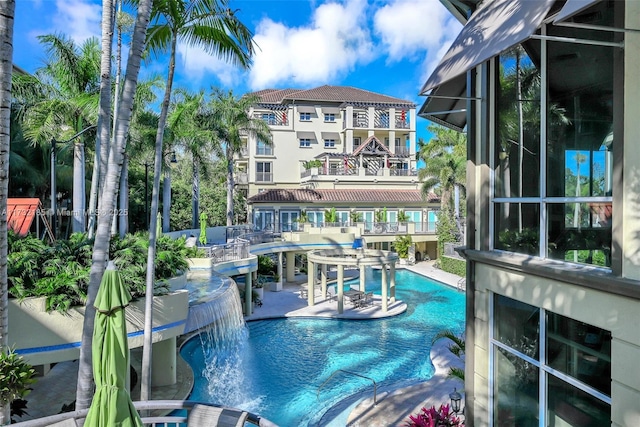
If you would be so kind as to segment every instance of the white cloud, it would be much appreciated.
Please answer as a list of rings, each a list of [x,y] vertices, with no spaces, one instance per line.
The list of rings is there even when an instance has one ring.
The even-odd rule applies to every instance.
[[[364,0],[348,0],[343,3],[326,3],[319,6],[314,12],[310,23],[305,26],[291,28],[267,18],[263,19],[257,27],[255,40],[259,47],[256,53],[253,66],[249,74],[250,85],[254,90],[275,86],[285,81],[290,84],[307,85],[325,83],[354,68],[356,64],[365,63],[373,59],[373,44],[369,33],[365,11],[367,5]]]
[[[448,47],[462,27],[450,14],[438,0],[395,0],[377,10],[374,16],[374,28],[389,56],[389,60],[396,61],[415,58],[417,54],[426,51],[429,58],[433,56],[431,52],[440,50],[444,44]]]
[[[54,32],[64,33],[78,44],[80,44],[89,38],[94,37],[101,38],[101,5],[89,0],[56,0],[56,10],[52,19]]]
[[[240,72],[239,68],[231,65],[223,60],[207,53],[203,48],[199,47],[189,46],[184,43],[178,43],[177,48],[177,53],[182,60],[182,64],[184,67],[183,71],[187,73],[190,79],[201,80],[205,74],[212,73],[225,85],[230,85],[234,83]]]

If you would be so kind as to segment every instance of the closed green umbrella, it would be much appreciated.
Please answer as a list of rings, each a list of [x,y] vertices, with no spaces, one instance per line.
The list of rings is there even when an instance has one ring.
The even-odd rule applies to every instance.
[[[94,305],[96,309],[96,313],[92,345],[93,372],[96,389],[85,423],[89,427],[142,427],[142,422],[131,400],[125,379],[129,372],[129,356],[124,309],[129,303],[131,297],[113,263],[111,261],[103,276]]]

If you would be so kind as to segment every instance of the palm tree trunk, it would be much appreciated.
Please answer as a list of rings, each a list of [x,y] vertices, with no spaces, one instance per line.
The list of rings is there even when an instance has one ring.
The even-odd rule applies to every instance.
[[[86,202],[84,164],[85,158],[84,143],[80,141],[75,143],[74,144],[74,160],[73,168],[74,172],[73,177],[73,214],[71,218],[72,222],[72,232],[83,232],[85,229],[85,204]]]
[[[0,172],[0,211],[6,213],[8,193],[9,171],[10,130],[11,92],[13,41],[13,32],[15,4],[14,0],[0,1],[0,163],[1,167]],[[8,240],[7,231],[7,218],[5,214],[0,216],[0,349],[5,350],[8,345],[8,288],[7,265]],[[0,425],[10,424],[10,410],[8,401],[0,406]]]
[[[232,226],[234,217],[234,199],[233,195],[234,187],[234,179],[233,172],[234,166],[233,157],[233,153],[227,145],[226,155],[227,159],[227,212],[226,216],[227,222],[227,226]]]
[[[160,179],[163,157],[163,138],[171,95],[174,76],[177,36],[173,33],[171,43],[171,49],[167,82],[159,119],[155,143],[154,176],[152,191],[152,195],[149,234],[149,244],[147,262],[145,301],[145,317],[141,382],[141,400],[151,400],[151,368],[152,346],[152,318],[156,247],[158,212]]]
[[[143,53],[151,11],[152,0],[140,0],[138,4],[138,11],[130,49],[122,96],[121,107],[118,112],[118,124],[113,147],[110,151],[105,185],[99,205],[101,212],[111,212],[115,204],[115,195],[118,187],[127,137],[129,131],[133,102],[135,95],[141,60]],[[92,397],[92,369],[91,350],[95,311],[93,304],[106,266],[110,241],[110,233],[111,215],[101,215],[97,221],[97,227],[94,245],[83,327],[79,361],[77,390],[76,395],[76,409],[85,409],[89,407]],[[108,0],[103,0],[103,9],[110,10],[112,2]],[[103,39],[109,36],[107,29],[103,27]],[[106,108],[109,112],[110,99]],[[104,50],[101,55],[106,55]],[[103,128],[106,123],[102,122]]]
[[[199,226],[199,197],[200,193],[199,188],[199,168],[197,163],[194,158],[194,162],[192,172],[193,183],[192,186],[192,228],[196,230]]]
[[[120,201],[119,205],[121,210],[119,217],[119,232],[120,238],[124,238],[128,231],[128,219],[129,197],[128,167],[128,157],[125,153],[125,157],[123,163],[123,167],[120,180],[120,186],[119,195]]]
[[[97,126],[98,131],[96,139],[95,156],[91,187],[89,210],[88,233],[92,238],[95,224],[95,210],[102,190],[106,168],[110,138],[111,98],[111,58],[115,9],[113,4],[113,0],[103,0],[102,41],[101,47],[102,51],[100,69],[101,76],[100,87],[100,99]]]
[[[171,194],[171,169],[169,166],[165,166],[164,172],[163,193],[163,204],[162,225],[162,229],[165,233],[170,231],[170,216]]]

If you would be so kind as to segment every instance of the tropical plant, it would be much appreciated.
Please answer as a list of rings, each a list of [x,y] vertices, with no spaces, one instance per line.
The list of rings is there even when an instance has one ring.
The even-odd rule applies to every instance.
[[[328,224],[335,224],[339,222],[338,215],[335,207],[332,207],[332,208],[325,210],[325,222]]]
[[[91,351],[95,312],[93,305],[105,269],[111,234],[110,232],[123,163],[123,154],[125,150],[139,74],[147,28],[151,11],[152,0],[138,0],[137,15],[130,47],[122,94],[117,113],[113,144],[110,150],[104,184],[100,194],[98,205],[98,211],[105,214],[97,216],[97,225],[92,257],[92,261],[82,334],[82,343],[80,349],[76,398],[76,409],[85,409],[89,407],[93,393],[92,380],[93,376]],[[149,297],[145,310],[148,314],[152,309],[152,301]],[[104,8],[103,15],[112,13],[112,9]],[[110,56],[108,51],[101,54]],[[103,39],[113,35],[103,35]],[[110,5],[106,0],[105,6]],[[109,123],[102,123],[106,127]]]
[[[362,222],[363,220],[363,215],[361,212],[351,211],[350,214],[350,219],[351,223],[355,223]]]
[[[396,236],[395,242],[393,244],[394,249],[398,255],[402,259],[407,259],[409,254],[409,250],[413,243],[411,235],[407,235],[402,236],[400,235]]]
[[[90,38],[79,46],[67,36],[50,34],[37,37],[47,51],[47,58],[44,66],[36,71],[35,75],[28,75],[15,79],[17,87],[17,99],[22,107],[21,113],[23,118],[22,126],[26,137],[34,144],[58,151],[56,144],[51,141],[66,141],[60,152],[60,158],[66,162],[73,162],[73,212],[84,212],[86,208],[85,193],[85,140],[93,135],[93,130],[84,134],[85,129],[91,129],[96,124],[98,99],[100,88],[100,46],[96,38]],[[72,232],[80,232],[85,230],[84,215],[77,214],[72,216]]]
[[[443,404],[437,409],[433,405],[429,410],[425,407],[422,408],[420,413],[408,416],[410,420],[406,422],[405,426],[410,427],[464,427],[464,422],[453,412],[448,404]]]
[[[239,98],[235,97],[232,91],[225,92],[216,88],[213,93],[210,105],[211,111],[210,119],[211,129],[215,131],[222,148],[227,164],[227,226],[233,225],[234,213],[234,160],[236,155],[245,145],[245,138],[252,140],[258,140],[268,145],[272,143],[272,137],[268,124],[261,119],[250,115],[250,109],[259,102],[259,97],[254,94],[245,95]]]
[[[10,349],[4,348],[0,351],[0,404],[7,405],[16,399],[20,399],[26,396],[31,389],[30,385],[34,383],[35,370],[29,364],[24,361],[22,357]]]
[[[440,195],[442,209],[448,208],[455,214],[458,229],[461,233],[461,225],[458,220],[462,214],[460,211],[459,198],[454,195],[459,194],[464,197],[466,178],[466,135],[437,125],[432,125],[427,129],[435,136],[426,144],[421,138],[418,142],[418,149],[417,158],[425,162],[425,167],[418,170],[418,177],[422,182],[421,190],[424,196],[433,191]]]
[[[303,167],[307,170],[311,169],[312,168],[318,168],[323,166],[323,162],[322,161],[318,159],[313,159],[315,160],[304,161],[303,163]]]
[[[206,101],[204,91],[193,94],[185,90],[177,90],[172,110],[168,119],[168,123],[175,140],[191,158],[192,172],[192,219],[191,228],[198,228],[200,209],[199,205],[200,193],[201,174],[208,178],[209,170],[207,158],[213,149],[216,142],[216,135],[206,127],[205,112]]]
[[[399,210],[397,220],[399,222],[405,222],[409,221],[410,218],[408,214],[406,214],[404,210]]]
[[[270,257],[266,255],[258,255],[258,264],[257,275],[271,275],[275,273],[277,267],[275,261]]]
[[[460,359],[463,359],[465,354],[465,342],[462,336],[459,336],[450,330],[445,330],[438,333],[432,340],[432,344],[441,339],[447,339],[451,341],[451,343],[448,348],[451,353]],[[464,369],[456,367],[450,367],[448,376],[454,378],[460,379],[464,384],[465,376]]]
[[[379,223],[383,223],[387,222],[387,208],[385,207],[382,209],[376,210],[375,213],[375,221]]]
[[[306,212],[307,211],[302,210],[296,221],[299,223],[307,223],[308,221],[308,216]]]
[[[8,344],[8,302],[7,255],[8,239],[7,232],[7,204],[9,180],[9,165],[10,137],[9,133],[10,119],[9,112],[11,108],[12,91],[11,80],[13,65],[13,35],[15,0],[0,1],[0,109],[3,113],[0,118],[0,212],[4,213],[0,218],[0,349],[6,349]],[[0,425],[7,424],[10,420],[10,411],[8,402],[0,406]]]

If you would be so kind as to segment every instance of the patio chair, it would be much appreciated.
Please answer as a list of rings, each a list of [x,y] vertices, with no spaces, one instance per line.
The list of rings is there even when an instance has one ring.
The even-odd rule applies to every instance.
[[[332,286],[327,288],[327,300],[330,301],[337,301],[337,294],[335,288]]]
[[[363,297],[362,306],[373,306],[373,292],[367,292]]]
[[[242,427],[244,426],[248,416],[247,412],[225,408],[216,407],[196,404],[189,413],[187,421],[187,425],[190,427]]]

